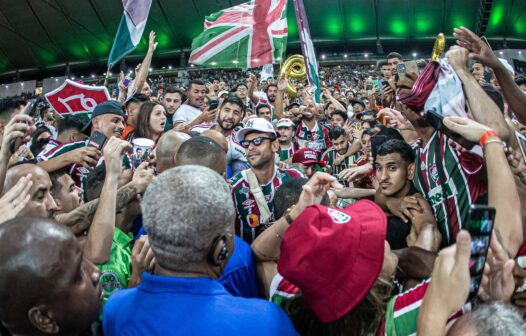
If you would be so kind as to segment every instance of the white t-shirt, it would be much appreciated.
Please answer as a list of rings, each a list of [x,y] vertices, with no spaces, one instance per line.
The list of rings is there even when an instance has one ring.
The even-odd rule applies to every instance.
[[[173,119],[174,124],[180,122],[191,122],[199,116],[202,112],[201,110],[197,108],[187,104],[182,104],[177,110],[174,114]]]

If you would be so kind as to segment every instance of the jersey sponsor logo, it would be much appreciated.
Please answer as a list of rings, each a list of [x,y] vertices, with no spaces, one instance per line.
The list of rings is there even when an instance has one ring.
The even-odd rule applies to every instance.
[[[351,216],[338,210],[334,209],[328,208],[328,213],[330,217],[331,217],[335,224],[343,224],[347,223],[351,220]]]
[[[245,197],[249,197],[248,196],[250,192],[249,188],[248,188],[244,185],[239,189],[239,193],[245,196]]]
[[[244,210],[251,211],[251,210],[254,206],[255,201],[250,199],[248,199],[243,202],[242,203]]]
[[[115,271],[107,269],[108,270],[103,270],[101,275],[100,278],[101,285],[104,291],[106,292],[110,292],[114,290],[119,289],[122,287],[120,279],[118,275]]]
[[[259,216],[255,214],[251,214],[247,216],[247,221],[249,226],[253,228],[256,228],[259,224]]]

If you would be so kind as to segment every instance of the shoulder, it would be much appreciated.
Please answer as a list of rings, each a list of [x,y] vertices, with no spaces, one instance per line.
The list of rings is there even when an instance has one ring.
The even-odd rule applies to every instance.
[[[123,289],[113,292],[106,303],[104,307],[103,314],[103,322],[107,320],[107,318],[111,318],[115,315],[121,315],[125,312],[127,307],[126,303],[132,300],[135,295],[137,291],[137,288],[131,288],[129,289]]]
[[[334,149],[335,148],[331,147],[329,148],[322,154],[321,159],[324,161],[328,160],[330,157],[330,156],[334,151]]]
[[[45,155],[49,157],[57,156],[62,154],[79,148],[86,147],[88,142],[87,140],[82,140],[84,141],[70,142],[61,144],[53,148],[46,154]]]
[[[284,169],[278,168],[278,171],[286,175],[290,178],[300,178],[304,177],[303,173],[302,173],[299,171],[298,170],[289,168],[290,169]]]
[[[230,182],[232,189],[236,189],[237,188],[244,182],[246,182],[246,179],[243,173],[244,172],[240,172],[233,176]]]

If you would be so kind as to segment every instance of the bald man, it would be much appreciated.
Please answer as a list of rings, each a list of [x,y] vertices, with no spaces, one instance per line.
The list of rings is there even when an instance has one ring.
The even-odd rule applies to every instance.
[[[201,135],[209,138],[213,140],[218,144],[219,144],[226,154],[227,151],[228,153],[228,143],[225,136],[218,131],[210,129],[201,133]]]
[[[226,151],[223,151],[221,147],[217,142],[210,138],[205,136],[196,136],[186,141],[180,146],[176,156],[175,166],[192,165],[198,165],[207,167],[215,171],[222,176],[226,176]]]
[[[155,153],[155,157],[156,167],[157,174],[159,174],[175,165],[175,158],[181,144],[191,138],[188,134],[180,132],[174,131],[169,131],[162,135],[158,142]]]
[[[26,207],[21,212],[18,216],[31,216],[45,218],[53,218],[58,207],[51,193],[52,185],[49,175],[46,171],[34,164],[26,163],[12,166],[7,172],[2,195],[4,194],[17,184],[19,179],[31,173],[31,179],[33,183],[29,192],[30,197],[31,197]]]
[[[100,273],[96,266],[83,257],[82,251],[77,240],[68,228],[49,219],[30,217],[20,217],[9,221],[0,226],[0,322],[11,334],[24,335],[60,334],[65,335],[74,335],[89,331],[90,325],[97,319],[102,307],[102,291],[99,281]]]

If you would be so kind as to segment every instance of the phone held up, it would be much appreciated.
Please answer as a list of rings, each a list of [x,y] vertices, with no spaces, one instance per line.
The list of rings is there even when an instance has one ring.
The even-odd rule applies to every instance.
[[[470,209],[467,229],[471,236],[471,253],[469,262],[470,278],[470,292],[468,297],[468,301],[473,300],[477,296],[479,289],[490,244],[496,212],[496,208],[480,205],[472,205]]]
[[[106,136],[102,133],[98,131],[94,131],[89,141],[88,146],[91,147],[98,148],[96,149],[102,150],[103,147],[106,141]]]

